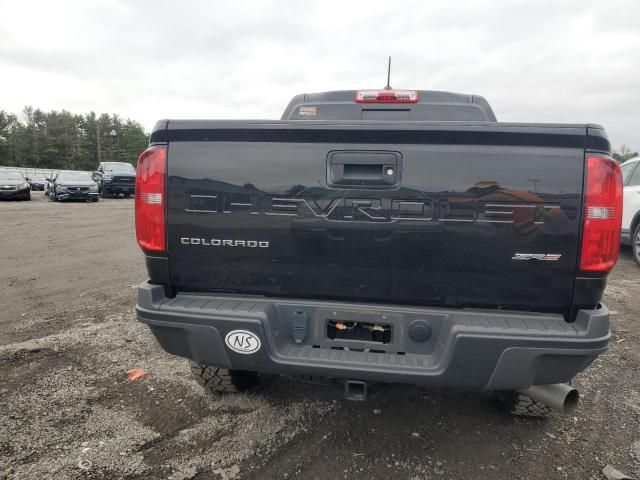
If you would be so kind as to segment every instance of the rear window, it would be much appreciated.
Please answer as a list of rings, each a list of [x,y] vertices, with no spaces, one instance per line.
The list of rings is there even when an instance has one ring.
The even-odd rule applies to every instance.
[[[60,181],[93,181],[89,173],[83,172],[65,172],[60,174],[57,180]]]
[[[481,108],[474,104],[451,104],[421,103],[409,105],[379,106],[365,105],[353,102],[347,103],[306,104],[297,106],[292,112],[290,120],[362,120],[385,121],[488,121]]]
[[[636,162],[636,167],[634,171],[630,174],[628,182],[629,187],[630,186],[639,186],[640,184],[640,169],[637,165],[639,164],[637,163]]]
[[[135,169],[132,164],[124,163],[105,163],[103,166],[105,172],[122,173],[135,173]]]
[[[628,163],[621,165],[621,167],[623,178],[623,185],[627,185],[630,178],[635,169],[639,162],[631,162],[633,163]]]

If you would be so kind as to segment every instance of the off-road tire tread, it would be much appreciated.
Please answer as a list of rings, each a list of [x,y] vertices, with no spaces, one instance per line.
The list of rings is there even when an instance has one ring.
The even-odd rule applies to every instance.
[[[204,388],[215,394],[223,394],[238,393],[247,390],[252,387],[257,383],[257,376],[254,372],[236,371],[232,371],[228,369],[200,364],[190,360],[190,365],[192,373],[196,381]]]
[[[553,413],[552,409],[545,404],[534,400],[530,397],[521,393],[513,392],[512,402],[509,406],[509,413],[517,416],[540,417],[549,417]]]

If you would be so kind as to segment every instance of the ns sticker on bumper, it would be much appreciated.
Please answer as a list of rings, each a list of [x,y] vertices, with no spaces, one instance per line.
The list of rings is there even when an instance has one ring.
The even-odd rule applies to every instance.
[[[228,348],[237,353],[242,354],[252,354],[257,352],[261,347],[261,341],[256,335],[251,332],[244,330],[232,330],[225,337],[225,342]]]

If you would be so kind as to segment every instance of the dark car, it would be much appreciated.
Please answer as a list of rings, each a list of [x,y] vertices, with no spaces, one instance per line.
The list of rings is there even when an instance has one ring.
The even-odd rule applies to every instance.
[[[0,171],[0,198],[5,199],[15,199],[30,200],[30,186],[26,179],[20,172],[14,171],[7,172],[5,171]]]
[[[85,200],[95,202],[99,200],[98,186],[87,172],[58,172],[49,183],[49,192],[48,196],[51,201],[70,200]]]
[[[102,162],[92,177],[98,184],[100,193],[103,198],[107,198],[114,195],[122,194],[127,198],[135,193],[136,173],[135,169],[131,164],[123,162]]]
[[[44,177],[34,177],[32,178],[26,177],[26,179],[29,184],[32,191],[43,191],[45,190],[46,180]]]

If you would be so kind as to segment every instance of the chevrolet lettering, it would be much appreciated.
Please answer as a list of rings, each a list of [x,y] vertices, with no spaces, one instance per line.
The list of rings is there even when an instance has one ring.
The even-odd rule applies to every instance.
[[[250,195],[250,201],[242,203],[234,200],[234,194],[219,194],[208,197],[212,200],[204,208],[199,205],[202,197],[192,195],[190,206],[184,210],[190,213],[272,215],[299,217],[313,217],[325,219],[329,221],[358,221],[387,222],[400,220],[419,221],[467,222],[472,221],[492,223],[513,223],[518,217],[527,219],[536,224],[542,224],[545,217],[560,209],[559,205],[527,203],[520,204],[508,203],[490,203],[479,201],[473,197],[457,199],[404,199],[343,197],[322,202],[313,198],[303,198],[261,195]]]

